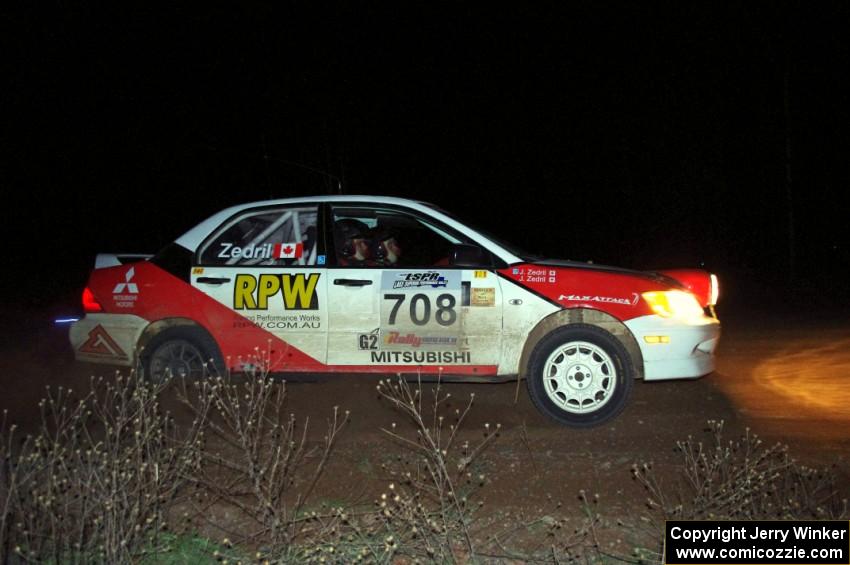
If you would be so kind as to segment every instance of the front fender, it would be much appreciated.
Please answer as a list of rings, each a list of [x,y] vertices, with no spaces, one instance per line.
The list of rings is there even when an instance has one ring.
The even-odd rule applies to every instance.
[[[644,378],[644,366],[642,353],[636,339],[630,329],[622,322],[611,315],[599,310],[588,308],[570,308],[555,312],[542,319],[527,336],[520,359],[518,370],[519,375],[524,379],[526,373],[530,356],[538,342],[545,336],[555,329],[572,324],[585,324],[599,327],[609,332],[621,342],[629,354],[637,378]]]

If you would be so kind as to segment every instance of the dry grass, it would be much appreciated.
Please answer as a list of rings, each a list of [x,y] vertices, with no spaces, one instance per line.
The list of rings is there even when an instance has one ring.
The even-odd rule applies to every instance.
[[[47,390],[47,397],[40,402],[42,425],[37,433],[18,439],[13,426],[0,429],[2,477],[0,501],[4,509],[0,528],[4,553],[28,561],[75,562],[97,560],[112,562],[126,562],[147,552],[156,551],[159,534],[168,528],[168,512],[182,488],[199,465],[197,428],[179,433],[172,417],[162,411],[158,399],[162,387],[146,383],[132,373],[128,376],[117,374],[114,381],[99,379],[92,382],[91,391],[80,398],[68,389]]]
[[[334,409],[321,445],[309,446],[307,433],[309,422],[300,423],[294,414],[286,412],[286,388],[284,383],[275,382],[265,371],[244,378],[216,377],[190,383],[182,382],[179,397],[195,416],[195,423],[202,427],[198,456],[200,462],[191,478],[194,497],[190,497],[193,513],[205,519],[235,542],[250,545],[263,545],[268,553],[280,553],[305,540],[321,536],[323,528],[315,514],[305,515],[304,510],[325,470],[338,436],[347,422],[348,414]],[[224,506],[239,514],[235,522],[242,524],[241,531],[209,518],[211,508]],[[334,517],[329,515],[323,517],[333,522]]]
[[[40,405],[43,423],[37,433],[22,438],[4,419],[0,428],[0,547],[5,562],[99,562],[122,563],[164,559],[178,537],[171,533],[180,515],[200,518],[206,531],[219,538],[212,560],[245,559],[282,563],[321,562],[329,563],[500,562],[556,563],[615,559],[630,562],[659,562],[664,519],[847,519],[847,501],[839,499],[831,473],[798,465],[782,445],[767,446],[749,431],[736,440],[725,440],[722,422],[709,422],[707,441],[689,437],[675,445],[681,456],[680,480],[664,485],[650,463],[636,464],[631,472],[647,496],[647,512],[636,520],[611,522],[602,516],[596,496],[579,493],[582,516],[578,521],[554,513],[530,519],[514,517],[498,526],[481,522],[478,499],[489,482],[487,452],[502,433],[499,424],[485,424],[481,430],[463,430],[474,403],[474,394],[457,406],[439,382],[427,388],[398,378],[379,382],[378,396],[404,418],[403,425],[392,424],[383,430],[395,458],[385,467],[386,489],[372,507],[309,510],[349,414],[334,408],[321,441],[309,441],[308,424],[286,410],[286,385],[272,380],[259,363],[257,373],[236,378],[226,376],[154,386],[133,374],[92,381],[92,390],[80,397],[65,389],[50,390]],[[183,429],[161,408],[159,396],[176,394],[194,416]],[[604,551],[601,539],[613,535],[629,540],[635,551],[625,556]],[[511,441],[530,449],[524,428]]]
[[[635,464],[632,469],[633,476],[647,494],[647,511],[638,522],[624,525],[633,535],[635,542],[635,557],[637,561],[659,562],[661,551],[664,520],[813,520],[848,519],[847,499],[841,497],[833,474],[827,470],[811,468],[800,464],[792,458],[785,444],[765,445],[759,437],[748,429],[738,439],[725,439],[723,421],[709,420],[706,440],[700,440],[691,436],[676,443],[676,449],[681,457],[679,481],[665,486],[650,463]]]

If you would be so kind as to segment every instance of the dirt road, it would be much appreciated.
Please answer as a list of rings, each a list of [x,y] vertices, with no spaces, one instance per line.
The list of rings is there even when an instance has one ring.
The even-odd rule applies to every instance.
[[[465,405],[471,393],[475,394],[474,407],[464,427],[463,439],[477,440],[486,425],[502,424],[502,434],[487,455],[485,468],[489,484],[483,495],[489,504],[530,512],[543,511],[556,502],[573,505],[580,488],[598,493],[609,514],[630,513],[644,498],[628,472],[633,462],[652,461],[661,469],[673,469],[679,458],[673,449],[676,440],[702,433],[708,420],[725,420],[730,438],[749,427],[770,442],[781,441],[790,444],[792,454],[812,465],[834,465],[845,486],[850,483],[850,324],[796,324],[784,327],[751,321],[725,324],[717,373],[695,381],[636,383],[630,404],[618,419],[602,427],[580,431],[562,427],[541,416],[529,401],[523,384],[514,403],[516,384],[480,385],[444,385],[453,397],[451,409]],[[411,433],[402,416],[377,397],[375,377],[351,376],[325,382],[288,384],[290,410],[301,418],[309,418],[313,433],[319,438],[334,405],[351,411],[352,419],[341,439],[321,497],[338,502],[371,502],[392,479],[389,472],[398,451],[381,430],[397,422],[402,433]],[[64,331],[33,317],[28,327],[5,333],[0,364],[5,382],[0,407],[8,409],[8,419],[30,429],[38,420],[37,403],[46,385],[85,388],[91,374],[112,375],[112,369],[73,363],[65,342]],[[169,407],[179,414],[182,408],[175,403]]]

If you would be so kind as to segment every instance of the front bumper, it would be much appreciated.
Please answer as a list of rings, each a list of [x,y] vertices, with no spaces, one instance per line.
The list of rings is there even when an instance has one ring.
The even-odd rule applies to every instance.
[[[691,319],[681,319],[665,318],[655,315],[647,315],[630,320],[625,323],[637,341],[643,357],[645,381],[691,378],[696,378],[713,372],[715,368],[715,351],[720,335],[720,324],[717,319],[704,316]],[[657,342],[650,344],[646,338]]]

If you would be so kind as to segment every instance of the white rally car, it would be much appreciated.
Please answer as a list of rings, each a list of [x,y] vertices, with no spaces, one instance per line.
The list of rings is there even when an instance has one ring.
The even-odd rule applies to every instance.
[[[555,420],[571,426],[593,426],[616,416],[626,404],[634,379],[654,380],[698,377],[712,372],[720,326],[712,310],[718,295],[717,278],[701,270],[642,272],[561,260],[534,260],[427,203],[388,197],[327,196],[276,200],[234,206],[215,214],[153,256],[99,255],[82,299],[86,316],[71,327],[70,338],[78,360],[140,367],[148,377],[159,380],[169,375],[199,377],[210,371],[245,370],[261,362],[274,372],[400,373],[469,381],[498,381],[523,376],[536,407]]]

